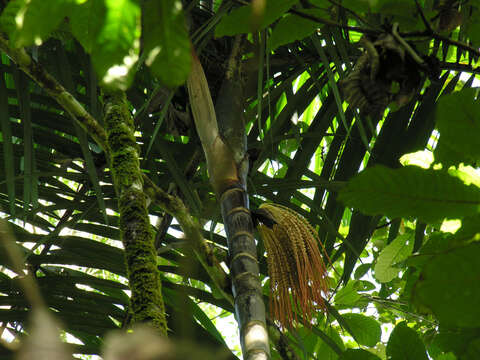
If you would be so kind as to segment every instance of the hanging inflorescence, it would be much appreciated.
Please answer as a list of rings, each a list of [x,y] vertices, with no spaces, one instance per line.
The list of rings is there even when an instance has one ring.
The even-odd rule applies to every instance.
[[[325,302],[324,297],[328,292],[328,281],[326,267],[322,256],[321,245],[315,230],[302,216],[287,207],[271,203],[261,205],[258,211],[266,221],[258,225],[258,229],[265,246],[267,257],[268,270],[270,277],[270,312],[272,317],[279,322],[282,327],[292,327],[294,322],[298,322],[300,316],[304,324],[309,326],[312,318],[316,311],[325,311]]]

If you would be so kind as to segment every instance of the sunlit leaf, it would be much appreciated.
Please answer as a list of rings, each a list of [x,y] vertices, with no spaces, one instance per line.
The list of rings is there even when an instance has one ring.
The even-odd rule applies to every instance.
[[[370,317],[360,314],[352,313],[347,314],[342,314],[343,317],[347,322],[354,338],[359,344],[371,347],[375,346],[378,341],[379,343],[381,336],[381,331],[380,324],[374,319]]]
[[[409,165],[413,165],[427,169],[431,166],[430,165],[434,162],[434,157],[432,153],[433,152],[428,151],[424,150],[426,151],[420,151],[403,155],[400,159],[400,163],[405,166]]]
[[[42,0],[15,0],[9,2],[1,16],[0,21],[3,30],[8,32],[11,42],[17,47],[29,46],[34,44],[39,45],[46,40],[53,30],[55,30],[68,14],[73,0],[51,0],[48,3]]]
[[[106,8],[107,6],[105,21],[92,47],[92,62],[100,78],[106,86],[125,90],[133,79],[131,70],[138,58],[140,27],[140,8],[137,2],[133,0],[105,0]]]
[[[407,233],[399,236],[389,244],[381,251],[374,268],[376,278],[381,282],[388,282],[394,279],[398,274],[400,269],[395,267],[395,264],[402,262],[410,255],[413,249],[414,242],[411,233]]]
[[[321,330],[317,329],[313,329],[313,332],[317,334],[322,340],[318,348],[317,349],[317,353],[322,354],[322,358],[326,360],[334,360],[338,359],[339,353],[344,350],[344,345],[342,340],[337,330],[330,326],[328,326],[324,331],[322,336],[317,333]]]
[[[372,265],[373,264],[368,263],[360,265],[356,269],[354,274],[354,278],[357,280],[361,279],[370,269]]]
[[[353,306],[361,299],[361,295],[358,292],[358,282],[354,281],[350,281],[347,285],[339,290],[335,295],[335,304],[340,306],[344,306],[348,307]]]
[[[347,186],[340,191],[339,198],[347,205],[358,209],[369,215],[384,214],[392,218],[401,217],[418,218],[426,222],[431,222],[445,218],[460,218],[476,214],[480,204],[480,189],[472,185],[467,186],[461,181],[445,172],[409,166],[398,169],[391,169],[381,166],[377,166],[365,170],[348,182]]]
[[[85,2],[77,5],[73,7],[69,16],[72,33],[79,42],[80,42],[87,53],[91,53],[97,38],[104,25],[106,11],[105,2],[103,1],[89,0]]]
[[[145,2],[142,34],[144,43],[144,51],[146,55],[146,63],[151,69],[154,75],[158,77],[165,86],[172,87],[178,86],[185,82],[190,70],[191,62],[191,56],[190,43],[180,0],[167,0],[165,1],[149,1]]]

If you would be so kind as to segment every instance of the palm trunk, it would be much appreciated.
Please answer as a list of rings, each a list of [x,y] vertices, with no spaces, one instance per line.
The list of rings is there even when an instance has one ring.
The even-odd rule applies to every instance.
[[[229,266],[235,303],[235,314],[239,327],[242,350],[244,359],[252,360],[269,359],[270,355],[265,316],[265,306],[263,301],[252,221],[250,214],[245,182],[248,169],[248,159],[245,155],[246,134],[243,119],[243,102],[241,94],[240,63],[235,59],[239,47],[235,47],[231,58],[217,104],[218,121],[204,73],[198,58],[194,55],[192,71],[187,83],[196,127],[206,156],[211,183],[219,200],[228,243],[230,262]]]
[[[269,359],[268,337],[265,329],[265,306],[263,301],[261,285],[259,279],[259,270],[256,252],[256,246],[253,234],[253,226],[248,206],[248,194],[242,186],[238,185],[224,191],[220,197],[221,210],[228,242],[230,262],[230,272],[232,280],[232,286],[235,302],[235,314],[239,326],[241,343],[245,359]],[[259,337],[251,338],[250,334],[259,334]]]

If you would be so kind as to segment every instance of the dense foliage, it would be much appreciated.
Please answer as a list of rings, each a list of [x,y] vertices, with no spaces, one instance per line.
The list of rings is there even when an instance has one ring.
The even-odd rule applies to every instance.
[[[220,86],[228,73],[231,53],[239,52],[244,96],[238,100],[245,115],[249,169],[247,182],[251,209],[270,201],[297,211],[314,227],[328,256],[330,293],[325,295],[327,313],[314,313],[308,327],[299,322],[292,329],[268,320],[272,359],[404,359],[467,360],[480,358],[480,213],[480,178],[477,168],[480,157],[480,107],[477,85],[480,38],[480,0],[254,0],[193,1],[165,0],[49,0],[3,0],[0,18],[0,104],[1,138],[0,207],[21,253],[24,270],[36,278],[43,300],[63,325],[65,341],[71,342],[77,358],[100,354],[107,332],[130,325],[128,274],[120,234],[120,185],[114,185],[104,126],[109,92],[126,94],[127,116],[133,116],[131,145],[146,184],[168,194],[176,211],[145,190],[145,198],[157,253],[169,337],[201,343],[233,359],[241,356],[220,324],[234,312],[229,286],[223,287],[221,272],[230,265],[224,225],[216,197],[208,178],[216,164],[207,164],[198,134],[207,130],[195,128],[191,91],[185,84],[198,54],[219,118],[226,91]],[[0,317],[3,339],[0,358],[10,359],[16,351],[11,339],[28,339],[27,325],[32,302],[21,290],[21,274],[8,252],[0,251]],[[268,308],[270,291],[264,244],[259,240],[257,250],[264,301]],[[221,263],[221,268],[205,266],[205,256]],[[8,242],[6,232],[2,230],[2,243]],[[197,238],[209,245],[199,248]]]

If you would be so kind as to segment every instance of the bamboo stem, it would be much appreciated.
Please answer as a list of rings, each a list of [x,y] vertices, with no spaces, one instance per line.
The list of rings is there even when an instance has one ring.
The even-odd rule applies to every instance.
[[[240,338],[244,360],[261,360],[270,358],[269,343],[265,317],[265,306],[263,301],[252,221],[248,206],[248,196],[245,190],[245,179],[248,168],[244,165],[248,162],[244,154],[245,134],[244,126],[228,117],[235,117],[242,112],[242,99],[233,95],[239,80],[231,71],[227,72],[221,92],[221,99],[218,100],[217,107],[222,103],[218,122],[205,75],[199,60],[193,52],[192,70],[187,82],[194,121],[206,156],[211,183],[219,200],[228,244],[230,261],[229,265],[235,304],[235,313],[240,331]],[[228,139],[224,140],[225,134],[230,134]],[[224,136],[220,136],[220,126]],[[240,129],[243,140],[238,135]]]

